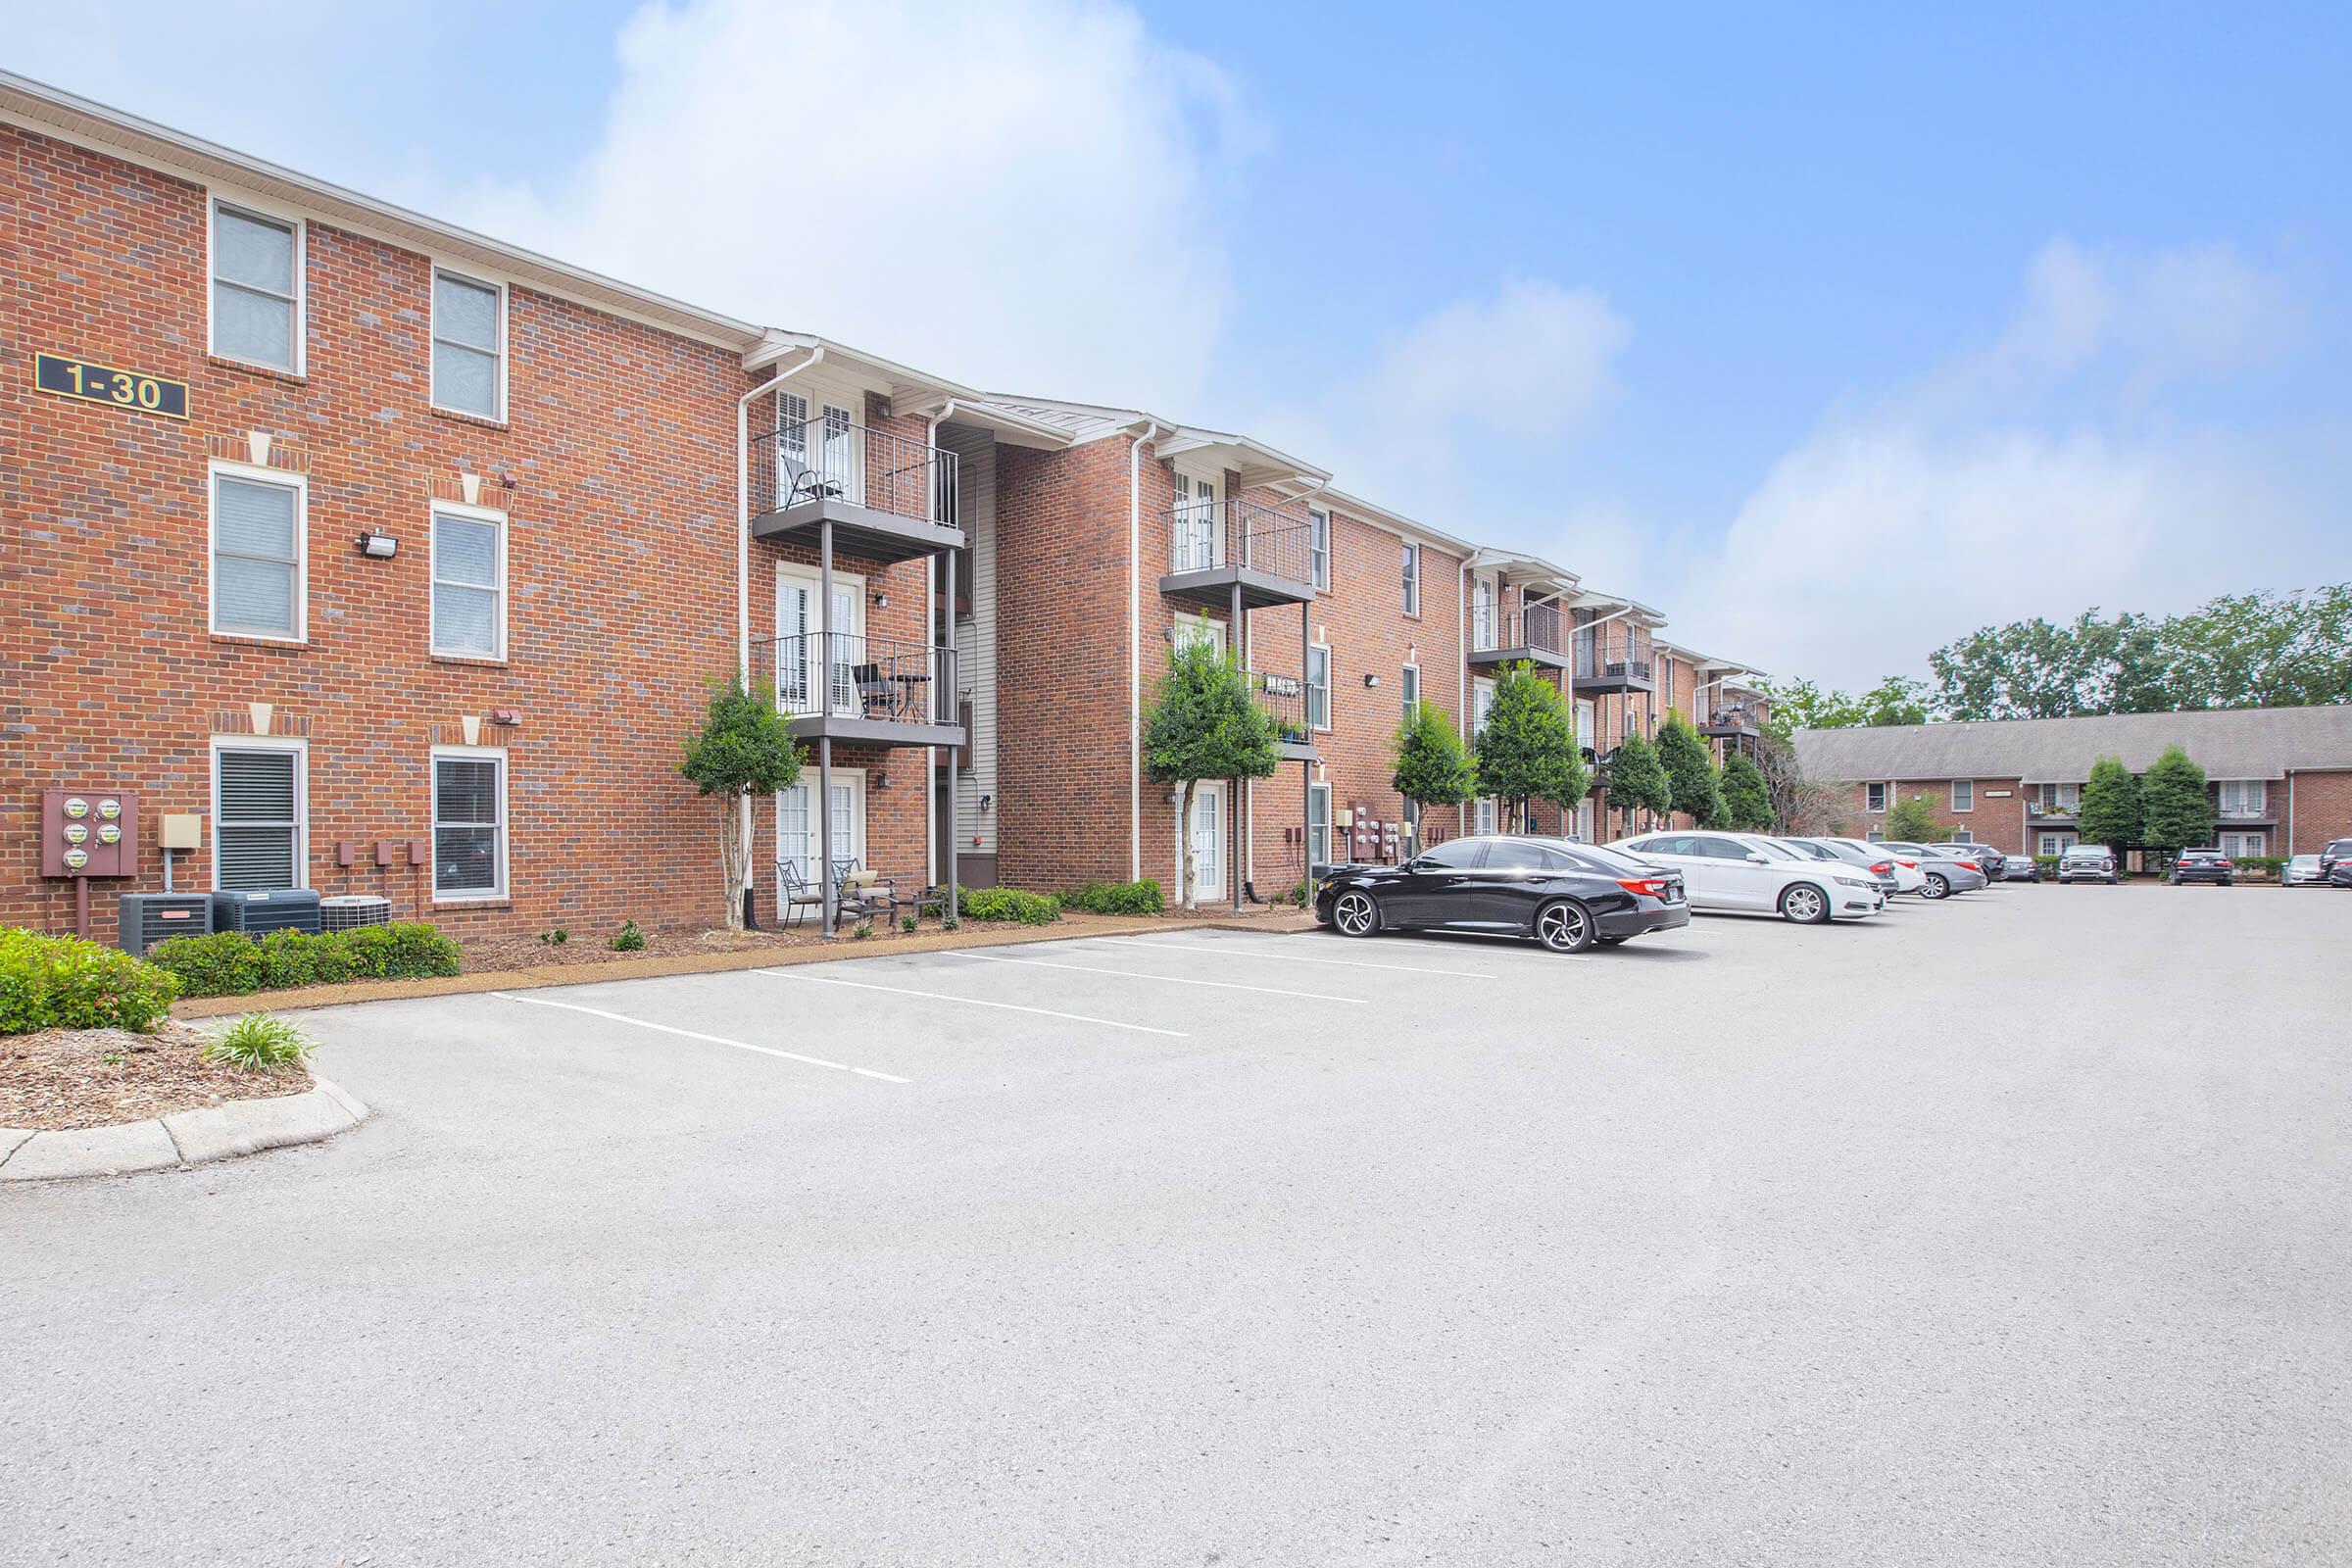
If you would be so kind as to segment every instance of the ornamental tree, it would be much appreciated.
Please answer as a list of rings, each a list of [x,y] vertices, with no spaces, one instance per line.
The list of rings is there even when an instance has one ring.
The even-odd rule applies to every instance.
[[[1392,784],[1402,797],[1424,807],[1458,807],[1476,793],[1477,773],[1471,755],[1450,718],[1442,710],[1417,701],[1394,737]]]
[[[1590,775],[1579,753],[1574,721],[1558,688],[1540,674],[1532,662],[1524,661],[1505,666],[1495,677],[1492,702],[1475,749],[1477,792],[1504,802],[1514,830],[1523,823],[1525,803],[1534,800],[1553,801],[1570,809],[1590,786]]]
[[[750,854],[746,802],[755,795],[770,795],[798,781],[805,761],[803,750],[791,733],[789,720],[776,709],[771,688],[762,683],[747,688],[738,678],[714,687],[702,730],[687,740],[679,770],[704,798],[715,800],[719,808],[722,874],[727,888],[726,924],[732,931],[743,928],[743,898]]]
[[[1197,908],[1198,879],[1191,824],[1197,785],[1203,780],[1270,777],[1279,765],[1276,718],[1253,700],[1247,675],[1232,655],[1219,651],[1203,639],[1186,639],[1169,650],[1167,667],[1152,709],[1143,717],[1143,757],[1146,775],[1155,782],[1179,785],[1177,807],[1181,850],[1179,903],[1184,909]]]
[[[2173,855],[2187,846],[2211,844],[2215,818],[2204,770],[2190,759],[2181,745],[2170,745],[2142,777],[2143,812],[2142,843]]]
[[[1951,829],[1937,821],[1935,812],[1926,796],[1915,792],[1894,801],[1887,813],[1886,836],[1894,841],[1924,844],[1941,842],[1949,838]]]
[[[2095,760],[2082,794],[2076,823],[2082,841],[2106,845],[2120,865],[2127,848],[2142,841],[2144,811],[2141,781],[2118,758],[2110,757]]]
[[[1673,809],[1690,817],[1696,826],[1721,827],[1727,805],[1723,785],[1706,744],[1678,712],[1670,712],[1658,733],[1657,754],[1669,781]]]
[[[1672,808],[1672,786],[1653,747],[1637,731],[1629,731],[1609,761],[1605,802],[1609,808],[1631,814],[1645,811],[1662,815]]]
[[[1723,820],[1736,831],[1768,832],[1775,828],[1776,814],[1767,781],[1756,761],[1743,753],[1734,752],[1726,760],[1722,770],[1721,791]]]

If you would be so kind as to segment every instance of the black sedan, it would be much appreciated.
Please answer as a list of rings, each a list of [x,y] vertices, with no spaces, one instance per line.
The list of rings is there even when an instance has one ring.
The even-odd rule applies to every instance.
[[[2178,886],[2193,882],[2211,883],[2226,887],[2233,885],[2234,864],[2232,860],[2218,848],[2192,848],[2182,850],[2173,862],[2168,878],[2170,885]]]
[[[2017,881],[2038,883],[2041,879],[2041,868],[2038,860],[2032,854],[2016,854],[2002,856],[1999,879],[2005,881]]]
[[[1554,952],[1577,953],[1596,945],[1615,946],[1637,935],[1689,925],[1690,913],[1683,876],[1606,849],[1550,838],[1476,835],[1439,844],[1400,865],[1344,865],[1335,868],[1316,894],[1317,920],[1348,937],[1369,937],[1388,930],[1431,930],[1533,937]]]

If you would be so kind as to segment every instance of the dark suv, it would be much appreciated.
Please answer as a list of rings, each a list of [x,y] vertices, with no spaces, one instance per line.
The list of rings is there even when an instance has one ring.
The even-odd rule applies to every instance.
[[[2234,865],[2231,859],[2217,848],[2183,849],[2175,859],[2168,875],[2168,884],[2178,886],[2192,882],[2211,883],[2226,887],[2233,884]]]
[[[2352,887],[2352,839],[2338,839],[2328,842],[2321,853],[2320,861],[2323,880],[2332,886]]]

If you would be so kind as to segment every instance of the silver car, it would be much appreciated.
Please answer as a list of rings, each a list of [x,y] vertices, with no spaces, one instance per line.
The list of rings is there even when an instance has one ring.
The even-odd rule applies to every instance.
[[[2060,857],[2056,879],[2061,885],[2081,881],[2118,884],[2120,880],[2117,864],[2109,849],[2103,845],[2078,843],[2067,848]]]
[[[2282,870],[2281,879],[2284,886],[2326,886],[2328,878],[2318,854],[2304,854],[2291,857]]]
[[[1883,848],[1914,859],[1925,880],[1919,895],[1931,901],[1938,901],[1953,894],[1980,890],[1987,886],[1987,880],[1980,866],[1948,846],[1938,845],[1923,846],[1904,843],[1886,843]]]

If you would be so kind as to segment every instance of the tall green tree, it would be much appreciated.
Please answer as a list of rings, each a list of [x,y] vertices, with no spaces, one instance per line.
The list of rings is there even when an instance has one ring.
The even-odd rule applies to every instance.
[[[1608,763],[1605,803],[1609,808],[1632,816],[1642,811],[1662,816],[1672,808],[1672,787],[1653,746],[1637,731],[1629,731]]]
[[[1143,716],[1143,753],[1146,775],[1155,782],[1178,784],[1181,907],[1197,908],[1198,879],[1191,823],[1198,786],[1202,780],[1259,778],[1273,775],[1279,764],[1276,719],[1252,698],[1248,678],[1233,656],[1219,651],[1202,638],[1183,640],[1169,650],[1167,666],[1151,710]]]
[[[2204,770],[2190,759],[2181,745],[2171,745],[2147,770],[2141,781],[2144,805],[2142,842],[2152,848],[2173,854],[2187,846],[2211,844],[2215,818]]]
[[[1495,676],[1492,702],[1475,747],[1477,792],[1504,801],[1514,830],[1523,825],[1526,803],[1535,800],[1557,802],[1570,808],[1590,788],[1590,775],[1580,756],[1573,718],[1558,688],[1539,673],[1534,663],[1524,661],[1506,666]]]
[[[1776,822],[1776,811],[1765,776],[1755,760],[1743,753],[1735,751],[1727,758],[1722,770],[1721,796],[1723,819],[1734,829],[1754,832],[1773,832]]]
[[[1766,730],[1785,743],[1798,730],[1852,727],[1866,723],[1867,714],[1862,705],[1844,692],[1822,688],[1810,680],[1796,679],[1785,682],[1759,681],[1758,685],[1767,702]]]
[[[1671,711],[1658,731],[1657,757],[1668,777],[1673,809],[1690,817],[1697,826],[1721,826],[1725,808],[1724,791],[1708,747],[1679,712]]]
[[[679,770],[704,798],[716,801],[719,810],[722,877],[726,888],[725,916],[729,929],[743,929],[743,890],[750,854],[746,803],[753,796],[771,795],[798,780],[805,762],[804,752],[791,733],[789,720],[777,710],[771,688],[760,683],[747,688],[739,679],[713,687],[702,731],[687,739]]]
[[[1392,784],[1402,797],[1424,808],[1460,806],[1476,794],[1477,772],[1473,760],[1453,721],[1440,709],[1417,701],[1393,739]]]
[[[1916,793],[1897,798],[1890,806],[1886,819],[1886,836],[1893,841],[1925,844],[1944,841],[1952,831],[1936,819],[1934,809],[1926,796]]]
[[[2120,866],[2125,850],[2143,841],[2143,808],[2141,781],[2118,758],[2110,757],[2095,760],[2081,797],[2076,825],[2082,841],[2108,846]]]
[[[1863,722],[1871,727],[1927,723],[1931,717],[1928,692],[1924,682],[1890,674],[1857,700],[1864,713]]]

